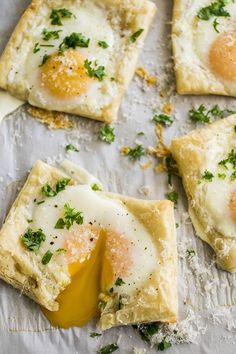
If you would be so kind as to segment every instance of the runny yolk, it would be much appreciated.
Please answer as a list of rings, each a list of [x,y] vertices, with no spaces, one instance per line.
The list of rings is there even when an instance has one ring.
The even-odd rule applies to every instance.
[[[81,95],[86,93],[91,83],[92,79],[88,76],[84,67],[85,59],[80,53],[72,49],[66,50],[62,56],[57,53],[52,54],[41,68],[41,84],[52,94],[56,97],[63,99],[66,99]]]
[[[212,44],[209,54],[209,61],[211,70],[217,75],[221,77],[222,79],[227,80],[232,82],[236,82],[236,32],[225,32],[218,36],[216,40]]]
[[[76,326],[80,327],[84,325],[99,314],[98,305],[98,297],[101,292],[108,292],[118,277],[123,277],[128,274],[132,265],[132,261],[129,255],[131,244],[123,235],[100,228],[92,228],[84,226],[78,228],[77,239],[75,231],[69,234],[65,246],[68,249],[67,254],[69,265],[69,270],[71,277],[71,282],[65,290],[58,296],[59,310],[54,312],[43,309],[42,310],[51,323],[55,326],[65,328]],[[116,250],[109,247],[117,245]]]
[[[236,223],[236,190],[234,190],[231,194],[229,204],[229,206],[231,217]]]

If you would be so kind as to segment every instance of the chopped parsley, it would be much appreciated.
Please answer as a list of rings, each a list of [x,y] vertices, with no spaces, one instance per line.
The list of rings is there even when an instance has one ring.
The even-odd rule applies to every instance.
[[[154,122],[167,126],[168,126],[172,125],[173,121],[171,117],[167,115],[163,114],[159,114],[158,116],[156,113],[152,119]]]
[[[53,25],[63,26],[62,25],[62,19],[65,18],[71,18],[73,15],[68,9],[64,8],[60,9],[53,9],[50,16],[52,26]]]
[[[236,124],[234,127],[234,132],[236,132]]]
[[[44,255],[42,258],[42,261],[41,261],[43,265],[45,265],[49,263],[53,255],[53,254],[49,249]]]
[[[172,191],[167,193],[166,194],[167,199],[171,201],[176,205],[177,205],[179,196],[177,192],[176,191]]]
[[[91,338],[99,337],[103,335],[100,333],[95,332],[91,332],[90,335]]]
[[[138,144],[140,145],[137,145],[133,148],[129,148],[128,154],[127,154],[130,158],[131,160],[135,161],[139,159],[143,156],[145,155],[145,150],[142,145]]]
[[[42,34],[42,38],[44,41],[48,41],[52,39],[59,39],[59,33],[63,31],[62,30],[50,31],[49,32],[46,28],[44,29],[43,30]]]
[[[98,44],[98,46],[104,49],[106,49],[110,46],[104,41],[99,41]]]
[[[70,179],[66,178],[64,178],[60,180],[56,183],[55,189],[52,188],[48,183],[43,186],[42,188],[42,192],[45,196],[49,197],[53,197],[57,195],[60,192],[64,190],[70,181]]]
[[[224,173],[219,173],[217,174],[218,178],[220,178],[224,180],[226,178],[226,174]]]
[[[50,57],[50,55],[46,54],[44,54],[42,61],[43,62],[39,65],[40,67],[44,65]]]
[[[192,248],[191,250],[187,249],[186,254],[188,259],[190,259],[196,255],[196,253]]]
[[[33,231],[30,227],[22,237],[21,235],[21,240],[26,248],[31,251],[36,252],[38,251],[41,245],[41,243],[45,241],[46,239],[46,237],[42,230],[43,229],[40,229],[36,231]]]
[[[35,204],[40,205],[42,204],[46,201],[43,200],[38,202]]]
[[[123,308],[124,306],[123,300],[123,296],[121,295],[119,295],[118,304],[118,308],[119,310]]]
[[[217,164],[220,165],[221,167],[225,167],[223,168],[228,169],[227,164],[231,164],[234,170],[235,168],[236,170],[236,152],[232,149],[230,153],[228,155],[227,159],[222,160]]]
[[[168,183],[171,187],[172,185],[172,177],[178,173],[177,169],[177,165],[173,157],[171,156],[173,155],[168,155],[165,161],[165,163],[167,171],[168,179]]]
[[[112,128],[109,124],[105,124],[100,128],[99,135],[99,136],[101,140],[107,142],[105,143],[112,144],[110,143],[114,142],[115,138],[114,128]]]
[[[114,352],[119,349],[119,347],[116,343],[112,343],[112,344],[107,345],[99,349],[98,353],[101,354],[110,354]]]
[[[34,54],[40,51],[40,45],[38,41],[36,44],[35,42],[35,45],[33,49],[33,52]]]
[[[93,191],[101,191],[102,190],[95,182],[91,187]]]
[[[65,37],[59,47],[59,53],[62,54],[68,49],[71,48],[76,49],[76,47],[88,48],[89,47],[90,39],[85,37],[82,33],[78,33],[74,32],[70,35]]]
[[[213,22],[213,27],[218,34],[219,32],[219,28],[218,30],[219,21],[218,23],[217,18],[215,18]]]
[[[118,277],[116,280],[115,284],[116,286],[120,286],[126,283],[122,280],[122,279]]]
[[[79,212],[72,208],[70,206],[67,202],[64,206],[64,218],[59,218],[55,226],[56,229],[64,229],[66,226],[67,230],[69,230],[71,226],[75,223],[79,225],[83,224],[83,219],[82,212]]]
[[[145,29],[140,29],[134,33],[130,36],[130,39],[132,43],[136,42],[137,38],[141,35],[144,30]]]
[[[202,179],[203,179],[209,182],[213,182],[212,181],[214,177],[214,176],[210,171],[206,170],[205,169],[203,176],[202,174]]]
[[[107,302],[104,300],[99,300],[98,306],[100,310],[104,310],[106,308]]]
[[[103,66],[97,66],[97,64],[95,61],[95,68],[92,67],[92,62],[87,59],[86,59],[84,63],[84,66],[89,77],[93,77],[99,79],[97,80],[102,81],[105,75],[105,67]]]
[[[218,105],[213,106],[211,109],[207,110],[207,108],[202,104],[196,109],[191,109],[189,112],[190,119],[195,122],[198,122],[209,123],[211,118],[223,118],[229,114],[231,114],[235,113],[234,111],[226,109],[222,110]]]
[[[172,344],[164,339],[161,343],[158,344],[158,350],[163,351],[170,348],[172,345]]]
[[[152,323],[148,324],[143,324],[136,326],[133,327],[136,329],[137,329],[142,339],[143,340],[149,342],[152,336],[158,332],[159,331],[159,327],[158,323]]]
[[[72,144],[68,144],[67,146],[66,144],[66,151],[73,151],[77,152],[81,151]]]
[[[66,249],[62,248],[58,248],[56,251],[57,254],[60,255],[66,252]]]
[[[138,136],[142,136],[146,134],[142,131],[141,131],[137,133]]]
[[[230,16],[229,12],[225,9],[225,7],[227,3],[225,0],[218,0],[214,2],[213,2],[208,6],[204,7],[198,12],[197,17],[202,20],[206,21],[210,19],[210,18],[214,16],[219,17],[230,17]]]

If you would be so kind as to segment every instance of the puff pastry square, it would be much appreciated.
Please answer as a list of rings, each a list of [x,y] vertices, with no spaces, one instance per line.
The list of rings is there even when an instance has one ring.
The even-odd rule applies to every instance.
[[[33,0],[30,6],[26,9],[11,38],[0,60],[0,87],[8,91],[14,96],[36,107],[79,115],[110,123],[116,119],[122,98],[133,76],[139,52],[142,46],[156,12],[156,6],[151,1],[145,0],[67,0]]]
[[[229,117],[215,122],[202,129],[195,130],[187,135],[172,140],[171,147],[172,154],[178,165],[179,170],[188,199],[189,203],[189,213],[198,236],[212,247],[216,254],[217,263],[222,268],[230,272],[236,272],[236,225],[234,213],[235,213],[235,192],[236,188],[235,173],[236,150],[235,137],[236,114]]]
[[[95,193],[97,198],[113,203],[126,210],[125,215],[131,215],[142,230],[149,235],[147,240],[150,248],[143,248],[141,258],[146,257],[140,262],[135,261],[139,268],[146,269],[144,263],[151,264],[151,272],[146,275],[139,281],[140,272],[136,273],[137,289],[131,291],[128,296],[122,293],[123,301],[122,306],[117,305],[119,300],[116,295],[116,289],[121,291],[122,287],[112,283],[114,291],[110,291],[111,286],[100,293],[98,301],[106,301],[107,306],[101,309],[99,325],[103,330],[118,325],[123,325],[157,321],[166,322],[176,322],[178,308],[177,297],[177,261],[176,236],[173,204],[169,201],[145,201],[106,192],[93,192],[90,186],[80,186],[78,180],[78,174],[71,164],[69,173],[67,174],[38,160],[32,170],[21,192],[12,207],[0,233],[0,277],[17,288],[37,302],[49,311],[57,311],[60,306],[57,297],[72,283],[72,277],[68,267],[65,263],[58,262],[57,257],[53,256],[48,264],[42,264],[42,251],[30,252],[22,243],[22,237],[36,220],[30,220],[36,218],[35,210],[42,210],[49,202],[55,210],[60,208],[59,201],[55,207],[55,199],[49,198],[45,200],[45,204],[39,205],[42,200],[42,188],[45,184],[54,185],[63,178],[70,179],[65,191],[60,194],[60,199],[64,192],[69,191],[73,188],[85,189],[85,200],[89,199],[90,193]],[[40,225],[44,231],[43,217],[49,215],[46,207],[46,214],[40,214]],[[82,174],[78,173],[84,178],[86,172],[82,169]],[[92,202],[88,210],[93,210],[94,204]],[[48,247],[53,247],[50,242],[46,240]],[[141,242],[138,236],[134,236]],[[128,290],[130,284],[126,284]]]
[[[225,5],[217,1],[205,0],[201,1],[197,0],[174,0],[172,35],[173,51],[178,94],[213,94],[231,96],[236,97],[236,67],[234,59],[234,53],[236,46],[236,41],[234,28],[235,16],[235,6],[229,1]],[[215,9],[219,7],[218,11]]]

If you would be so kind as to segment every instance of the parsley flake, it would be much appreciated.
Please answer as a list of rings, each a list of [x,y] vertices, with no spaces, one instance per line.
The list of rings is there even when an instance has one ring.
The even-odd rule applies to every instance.
[[[167,115],[163,114],[159,114],[158,116],[156,113],[152,119],[155,123],[161,124],[167,126],[168,126],[172,125],[173,121],[171,117]]]
[[[188,259],[189,259],[193,258],[196,254],[196,253],[192,248],[191,250],[187,249],[186,251],[186,255]]]
[[[101,191],[102,190],[95,182],[91,187],[93,191]]]
[[[214,176],[210,171],[206,170],[205,169],[203,176],[202,174],[202,179],[203,179],[209,182],[213,182],[212,181],[214,177]]]
[[[42,188],[42,192],[45,196],[49,197],[53,197],[57,195],[60,192],[64,190],[65,190],[66,186],[69,184],[70,180],[71,179],[65,178],[64,178],[60,180],[56,183],[55,189],[52,188],[48,183],[43,186]]]
[[[50,55],[46,54],[43,56],[42,63],[38,66],[42,67],[47,61],[50,57]]]
[[[33,52],[34,54],[40,51],[40,45],[38,41],[36,44],[35,42],[35,45],[33,49]]]
[[[98,306],[100,310],[104,310],[106,308],[107,302],[104,300],[99,300]]]
[[[226,174],[224,173],[219,173],[217,174],[218,178],[225,180],[224,179],[226,178]]]
[[[172,178],[174,175],[178,175],[178,172],[177,165],[172,155],[168,155],[165,160],[165,164],[167,172],[168,178],[168,183],[171,187],[172,185]]]
[[[159,330],[159,325],[156,323],[151,323],[149,324],[143,324],[136,326],[133,327],[136,329],[137,329],[143,341],[149,342],[152,336],[158,332]]]
[[[106,43],[108,42],[103,41],[99,41],[98,44],[98,46],[104,49],[106,49],[110,46]]]
[[[49,263],[53,255],[53,254],[49,249],[44,255],[42,258],[42,261],[41,261],[43,265],[45,265]]]
[[[91,338],[99,337],[103,335],[100,333],[95,332],[91,332],[90,335]]]
[[[213,2],[208,6],[205,7],[201,9],[200,10],[197,15],[198,18],[205,21],[209,20],[210,18],[214,16],[219,17],[230,17],[230,16],[229,12],[225,10],[226,2],[225,0],[218,0],[214,2]]]
[[[78,33],[74,32],[70,35],[65,37],[59,47],[59,53],[62,54],[68,49],[71,48],[76,49],[76,47],[88,48],[89,47],[90,39],[85,37],[82,33]]]
[[[105,124],[100,128],[99,135],[99,136],[101,140],[107,142],[105,143],[112,144],[110,143],[114,142],[115,138],[114,128],[112,128],[109,124]]]
[[[176,205],[177,205],[179,196],[177,192],[176,191],[172,191],[167,193],[166,194],[167,199],[171,201]]]
[[[60,9],[53,9],[50,16],[52,26],[53,25],[63,26],[62,25],[62,19],[65,18],[71,18],[73,15],[68,9],[64,8]]]
[[[110,354],[114,352],[119,349],[119,347],[116,343],[112,343],[112,344],[107,345],[99,349],[98,353],[101,354]]]
[[[135,161],[139,159],[143,156],[145,155],[145,150],[142,145],[137,145],[133,148],[129,148],[128,153],[127,155],[129,156],[131,160]]]
[[[83,219],[82,212],[79,212],[72,208],[70,206],[67,202],[64,206],[64,218],[59,218],[55,226],[56,229],[63,229],[66,227],[67,230],[69,230],[71,226],[75,223],[79,225],[83,224]]]
[[[84,63],[84,66],[86,70],[86,72],[89,77],[93,77],[99,79],[97,80],[102,81],[105,75],[105,67],[103,66],[97,66],[96,61],[95,64],[95,68],[92,67],[92,62],[87,59],[86,59]]]
[[[115,284],[116,286],[120,286],[126,283],[122,280],[122,279],[118,277],[116,280]]]
[[[136,42],[137,38],[143,33],[144,29],[140,29],[134,33],[130,36],[130,39],[132,43]]]
[[[63,31],[61,30],[53,31],[49,31],[45,28],[44,27],[42,34],[42,38],[44,41],[48,41],[52,39],[59,39],[59,33]]]
[[[209,123],[210,119],[210,118],[207,111],[205,106],[204,105],[200,105],[198,109],[192,109],[189,111],[190,119],[195,122],[200,122]]]
[[[73,144],[70,144],[66,145],[66,151],[72,151],[79,152],[80,150],[76,148]]]
[[[158,350],[163,351],[170,348],[172,345],[172,344],[164,339],[161,343],[158,344]]]
[[[43,229],[40,229],[36,231],[33,231],[30,227],[22,237],[21,235],[21,240],[26,248],[30,251],[37,252],[39,249],[41,245],[41,243],[45,241],[46,239],[46,237],[42,230]]]
[[[218,28],[219,24],[219,21],[218,23],[217,18],[215,18],[213,22],[213,27],[218,34],[220,32]]]

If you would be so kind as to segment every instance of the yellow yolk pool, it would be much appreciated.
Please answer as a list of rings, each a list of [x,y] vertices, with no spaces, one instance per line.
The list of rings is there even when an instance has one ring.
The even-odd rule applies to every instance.
[[[53,95],[62,99],[73,98],[71,97],[79,96],[86,93],[92,80],[87,74],[84,67],[84,63],[85,59],[81,54],[71,48],[70,50],[68,50],[62,55],[56,53],[52,54],[41,68],[41,80],[42,86],[48,90]]]
[[[129,255],[131,244],[118,233],[99,228],[90,228],[82,226],[80,228],[80,234],[76,239],[74,234],[69,235],[65,245],[69,262],[79,257],[76,261],[69,263],[69,272],[71,276],[71,283],[59,296],[57,300],[59,304],[59,310],[54,312],[42,309],[43,312],[52,324],[52,325],[64,328],[76,326],[80,327],[84,325],[99,314],[98,305],[98,298],[100,293],[108,291],[114,283],[117,277],[125,276],[129,272],[132,262]],[[88,246],[85,236],[88,231],[90,236]],[[75,252],[76,248],[79,252]]]
[[[209,57],[210,66],[213,72],[218,75],[225,80],[227,80],[232,82],[236,82],[236,32],[225,32],[218,36],[214,42],[210,50]]]

